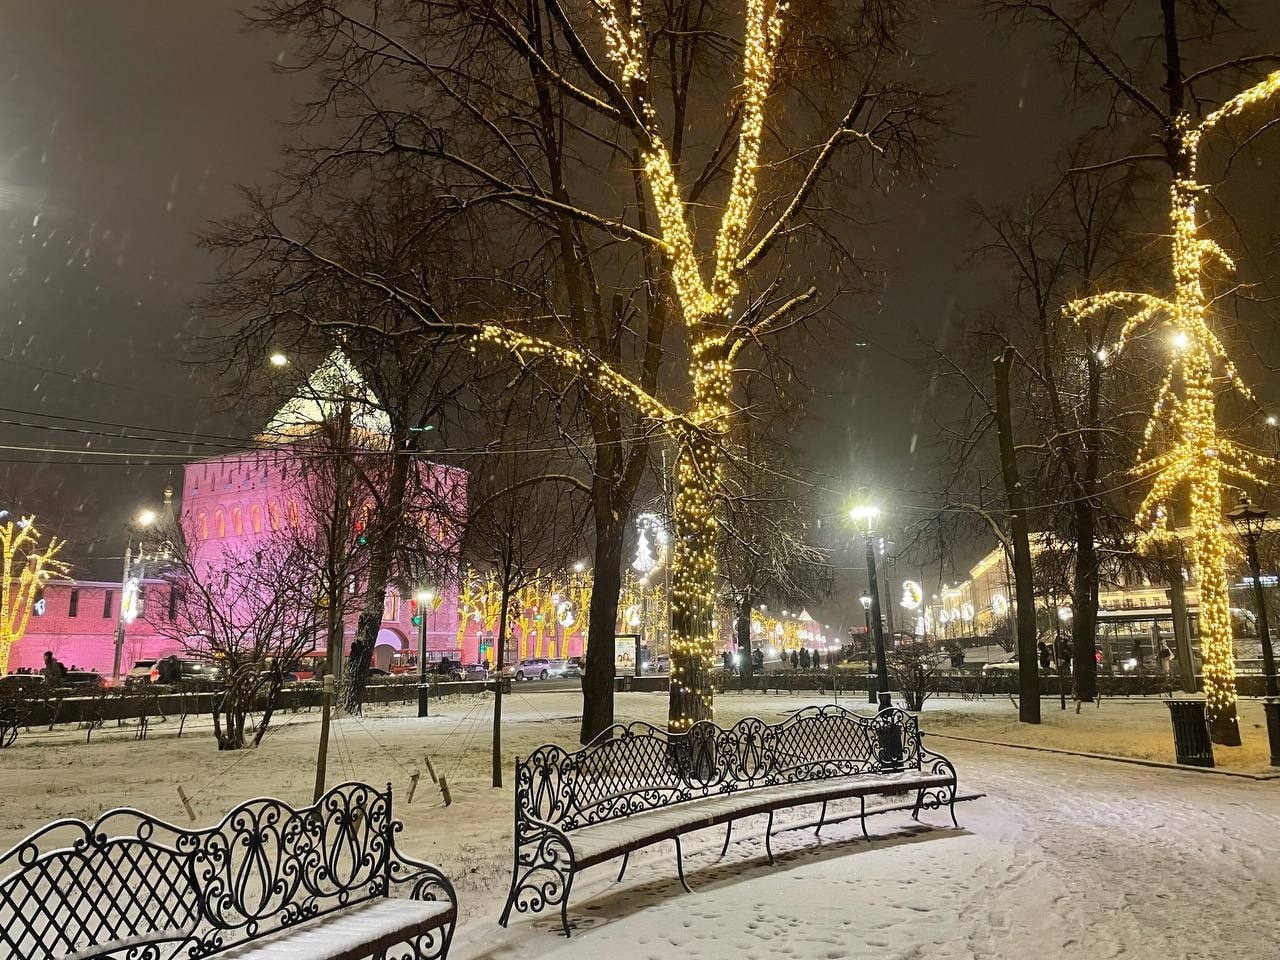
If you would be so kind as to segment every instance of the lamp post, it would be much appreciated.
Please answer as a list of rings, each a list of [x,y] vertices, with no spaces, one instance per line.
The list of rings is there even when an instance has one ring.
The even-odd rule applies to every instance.
[[[429,588],[417,590],[414,598],[417,602],[417,649],[419,717],[429,716],[429,689],[426,678],[426,607],[434,601],[435,591]]]
[[[1238,506],[1226,515],[1245,542],[1247,558],[1253,582],[1255,604],[1257,608],[1259,638],[1262,646],[1265,692],[1264,710],[1266,715],[1272,766],[1280,766],[1280,691],[1277,684],[1276,667],[1270,635],[1257,550],[1257,542],[1264,529],[1268,513],[1265,509],[1253,506],[1243,494]]]
[[[120,681],[126,625],[136,618],[136,599],[132,615],[128,614],[126,608],[126,599],[133,577],[133,557],[132,548],[133,528],[131,527],[124,557],[113,657],[112,682],[118,685]],[[151,509],[143,509],[134,520],[138,528],[145,529],[154,524],[158,518],[156,511]],[[139,549],[138,554],[139,566],[144,561],[143,544],[139,533]],[[133,589],[140,590],[140,584]]]
[[[868,591],[871,603],[867,609],[870,616],[875,644],[879,710],[883,711],[892,705],[889,691],[883,627],[881,617],[875,553],[873,539],[880,510],[873,506],[861,506],[853,508],[851,516],[856,529],[863,536],[868,573]]]

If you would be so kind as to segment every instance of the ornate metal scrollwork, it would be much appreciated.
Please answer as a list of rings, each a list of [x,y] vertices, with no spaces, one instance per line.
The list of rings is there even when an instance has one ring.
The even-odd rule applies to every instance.
[[[175,826],[135,810],[112,810],[92,824],[70,819],[49,824],[0,858],[0,953],[30,960],[51,960],[92,947],[121,944],[113,956],[125,960],[156,960],[178,956],[195,960],[357,902],[389,894],[392,885],[407,885],[413,898],[456,901],[450,883],[435,867],[405,857],[395,850],[393,838],[401,826],[392,819],[390,787],[384,792],[361,782],[336,785],[313,806],[296,809],[276,799],[251,800],[233,809],[215,827],[193,830]],[[410,956],[441,957],[453,929],[452,911],[445,927],[415,940],[429,949]]]

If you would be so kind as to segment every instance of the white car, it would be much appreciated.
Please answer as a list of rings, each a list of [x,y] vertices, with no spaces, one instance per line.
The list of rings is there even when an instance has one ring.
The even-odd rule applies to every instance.
[[[982,669],[984,673],[993,672],[1017,672],[1019,669],[1019,662],[1017,654],[1005,660],[992,662],[984,665]]]

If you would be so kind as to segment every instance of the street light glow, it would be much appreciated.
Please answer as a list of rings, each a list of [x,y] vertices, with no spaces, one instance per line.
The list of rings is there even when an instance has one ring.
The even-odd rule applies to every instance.
[[[424,588],[418,590],[415,594],[415,599],[419,602],[425,604],[431,603],[435,596],[435,591],[429,588]]]
[[[158,516],[155,510],[151,509],[144,509],[137,515],[137,523],[141,526],[146,527],[151,526],[157,520]]]
[[[874,533],[880,512],[879,508],[871,505],[861,505],[853,508],[850,514],[856,529],[865,537],[869,537]]]
[[[289,361],[288,357],[283,352],[275,351],[269,355],[269,361],[272,366],[281,367],[288,365]]]

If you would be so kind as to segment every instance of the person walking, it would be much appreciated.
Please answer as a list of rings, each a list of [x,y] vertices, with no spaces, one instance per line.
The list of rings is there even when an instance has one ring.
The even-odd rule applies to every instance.
[[[1040,667],[1044,671],[1048,671],[1052,662],[1052,657],[1051,652],[1047,644],[1041,639],[1037,644],[1037,650]]]
[[[800,662],[799,654],[794,649],[790,656],[790,660],[793,670],[798,669]]]
[[[52,651],[46,650],[43,656],[44,666],[42,672],[47,683],[51,686],[58,686],[65,680],[67,673],[66,667],[59,661],[54,658]]]
[[[1165,642],[1163,638],[1160,638],[1158,649],[1158,659],[1161,672],[1166,675],[1170,674],[1173,656],[1172,651]]]

